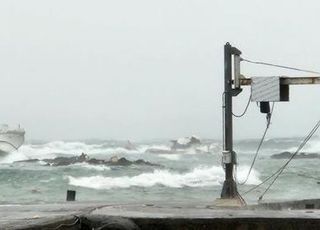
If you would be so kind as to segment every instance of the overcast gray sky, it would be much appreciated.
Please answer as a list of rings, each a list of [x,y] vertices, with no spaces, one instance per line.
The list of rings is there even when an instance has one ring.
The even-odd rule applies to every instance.
[[[147,139],[186,136],[197,133],[200,137],[221,138],[221,98],[223,82],[223,45],[228,41],[243,51],[243,57],[316,70],[320,70],[319,54],[320,46],[319,17],[320,1],[276,0],[261,1],[163,0],[159,1],[145,0],[104,0],[86,1],[80,0],[26,1],[1,0],[0,5],[0,122],[13,125],[20,123],[26,130],[28,139],[71,139],[84,138]],[[303,86],[291,88],[290,103],[277,103],[269,136],[303,136],[314,124],[320,116],[319,98],[320,94],[319,86]],[[259,113],[257,106],[252,102],[247,117],[235,121],[235,138],[260,137],[265,125],[265,117]],[[298,73],[242,63],[242,73],[248,75],[273,75],[278,74],[300,76]],[[250,92],[248,87],[235,101],[235,112],[240,113],[247,101]]]

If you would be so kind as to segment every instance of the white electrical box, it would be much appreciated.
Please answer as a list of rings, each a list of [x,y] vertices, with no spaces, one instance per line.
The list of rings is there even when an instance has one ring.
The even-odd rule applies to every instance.
[[[226,150],[225,150],[223,151],[222,152],[222,161],[225,165],[226,164],[232,163],[232,155],[230,151]]]
[[[252,80],[251,85],[251,101],[262,102],[271,102],[288,101],[289,99],[289,89],[288,85],[281,85],[280,82],[281,78],[279,77],[252,77],[251,80]]]

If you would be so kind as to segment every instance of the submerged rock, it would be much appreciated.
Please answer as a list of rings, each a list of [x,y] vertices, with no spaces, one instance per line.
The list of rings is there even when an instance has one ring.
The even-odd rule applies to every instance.
[[[117,166],[122,166],[139,165],[156,166],[160,166],[162,165],[152,163],[141,159],[139,159],[135,161],[131,161],[127,159],[124,157],[119,158],[116,156],[111,157],[109,160],[105,160],[93,158],[88,158],[90,157],[86,154],[82,153],[80,156],[64,157],[57,157],[53,159],[45,159],[41,160],[42,161],[46,163],[47,166],[66,166],[78,163],[87,163],[92,165],[96,165]],[[18,161],[15,162],[36,162],[41,161],[39,159],[28,159],[30,160]]]
[[[320,154],[316,153],[308,153],[302,152],[298,154],[292,159],[320,159]],[[292,157],[294,153],[293,153],[287,151],[277,154],[273,154],[271,157],[271,158],[276,159],[288,159]]]

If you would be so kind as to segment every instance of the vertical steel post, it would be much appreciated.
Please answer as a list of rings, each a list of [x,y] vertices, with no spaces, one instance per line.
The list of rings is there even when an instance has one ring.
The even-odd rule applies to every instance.
[[[221,198],[226,199],[232,199],[238,197],[237,186],[235,182],[233,177],[234,171],[234,165],[236,161],[236,157],[233,148],[233,137],[232,102],[232,97],[235,96],[241,92],[241,89],[232,89],[232,55],[240,55],[241,53],[239,50],[233,47],[228,43],[224,47],[224,109],[223,117],[224,121],[224,144],[223,142],[224,150],[223,148],[225,171],[225,179],[222,190],[221,194]]]

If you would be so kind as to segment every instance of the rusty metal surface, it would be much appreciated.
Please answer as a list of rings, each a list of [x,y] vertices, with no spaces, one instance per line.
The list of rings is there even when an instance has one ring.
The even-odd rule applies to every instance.
[[[281,76],[280,79],[280,84],[285,85],[297,85],[314,84],[320,84],[320,77],[316,76],[314,77],[291,77]],[[250,79],[252,78],[244,78],[240,80],[240,84],[244,86],[251,85],[252,80]]]

